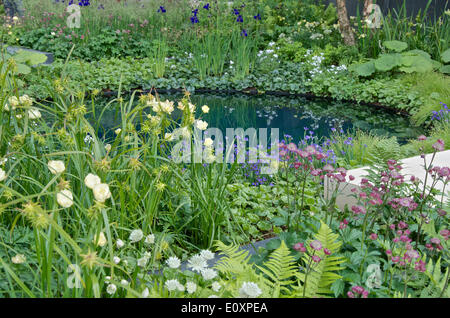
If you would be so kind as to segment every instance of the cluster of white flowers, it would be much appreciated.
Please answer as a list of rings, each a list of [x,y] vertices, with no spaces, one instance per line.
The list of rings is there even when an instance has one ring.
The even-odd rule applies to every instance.
[[[137,265],[140,267],[145,267],[147,264],[151,256],[151,253],[147,251],[146,251],[143,256],[144,257],[139,258],[137,261]]]
[[[4,181],[5,180],[7,176],[6,177],[6,173],[1,167],[0,169],[0,182]]]
[[[212,260],[214,257],[214,253],[208,250],[202,250],[200,253],[193,256],[188,260],[188,268],[190,268],[194,271],[199,273],[203,273],[201,272],[208,267],[208,263],[207,262],[208,260]],[[212,272],[207,272],[206,274],[208,278],[214,274]]]
[[[15,255],[15,256],[11,258],[11,260],[13,264],[23,264],[26,260],[26,256],[23,254],[19,254]]]
[[[242,286],[239,291],[239,296],[242,298],[255,298],[261,295],[262,293],[261,289],[259,287],[256,283],[250,282],[244,282],[242,285]]]
[[[168,280],[165,282],[165,286],[169,291],[173,291],[177,290],[182,292],[186,289],[185,288],[177,279],[170,279],[172,280]]]
[[[136,243],[142,240],[144,236],[144,234],[142,230],[138,229],[132,231],[129,238],[132,243]]]
[[[87,187],[93,190],[93,193],[96,201],[103,203],[108,199],[111,197],[111,194],[108,184],[104,183],[101,183],[101,179],[96,175],[89,173],[85,178],[84,182]]]
[[[180,259],[178,257],[174,256],[170,257],[166,260],[166,263],[170,268],[175,269],[179,268],[181,264]]]
[[[107,242],[107,240],[103,232],[100,232],[99,235],[95,235],[93,240],[92,242],[97,245],[101,247],[105,246]]]
[[[164,113],[171,114],[174,110],[174,103],[168,100],[161,102],[154,99],[152,100],[147,102],[147,105],[152,107],[152,110],[157,113]]]

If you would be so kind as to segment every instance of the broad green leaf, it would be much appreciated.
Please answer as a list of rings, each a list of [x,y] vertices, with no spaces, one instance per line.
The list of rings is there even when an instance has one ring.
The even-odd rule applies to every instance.
[[[408,46],[407,43],[400,41],[392,40],[394,41],[385,41],[383,44],[387,49],[392,50],[396,52],[401,52],[405,50]]]

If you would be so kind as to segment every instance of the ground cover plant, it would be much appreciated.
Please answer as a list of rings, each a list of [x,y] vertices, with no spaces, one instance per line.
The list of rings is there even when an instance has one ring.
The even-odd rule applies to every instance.
[[[369,29],[363,26],[364,17],[351,18],[356,44],[350,47],[343,38],[339,10],[313,1],[223,1],[79,1],[84,22],[78,30],[66,27],[68,1],[46,0],[46,6],[25,0],[25,18],[8,20],[1,28],[2,42],[52,52],[57,59],[50,65],[41,65],[44,56],[22,51],[12,55],[3,47],[0,65],[0,298],[70,297],[260,298],[411,298],[449,297],[449,197],[450,167],[435,164],[450,144],[450,111],[448,107],[448,11],[433,22],[423,13],[413,20],[402,11],[383,18],[383,28]],[[404,140],[359,129],[346,131],[336,124],[324,138],[316,126],[304,127],[303,137],[281,136],[265,150],[244,142],[244,162],[239,162],[240,142],[251,138],[243,134],[223,144],[211,130],[213,106],[194,102],[193,92],[200,89],[233,90],[260,94],[269,91],[309,94],[359,102],[369,102],[411,115],[411,122],[421,126],[424,134]],[[405,174],[401,159],[420,155],[425,178]],[[253,256],[239,247],[265,238],[273,238]],[[368,166],[368,175],[355,184],[351,169]],[[176,89],[183,93],[174,98],[161,98],[160,89]],[[348,189],[353,202],[340,207],[338,199]],[[109,112],[115,113],[110,128],[101,124]],[[377,118],[395,125],[394,112]],[[354,121],[367,115],[363,110],[350,118]],[[256,152],[260,161],[248,162]],[[241,121],[250,121],[243,111]]]

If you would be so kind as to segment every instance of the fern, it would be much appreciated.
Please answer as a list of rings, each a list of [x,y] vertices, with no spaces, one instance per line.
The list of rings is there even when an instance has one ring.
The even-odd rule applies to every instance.
[[[280,293],[289,294],[291,290],[287,287],[295,283],[294,279],[297,273],[297,268],[294,257],[291,254],[284,241],[281,241],[281,246],[272,253],[269,260],[262,265],[264,266],[256,266],[260,271],[267,276],[262,279],[263,283],[272,291],[271,297],[279,298]]]
[[[433,297],[437,297],[441,296],[450,297],[450,291],[448,285],[447,279],[449,274],[449,267],[446,268],[446,272],[444,273],[441,272],[441,268],[440,257],[433,266],[432,258],[429,260],[425,274],[427,275],[430,280],[430,284],[429,287],[433,286],[438,292],[437,294],[433,293]]]
[[[396,137],[380,139],[376,145],[374,145],[374,149],[371,153],[375,160],[372,161],[376,162],[384,162],[390,159],[399,159],[401,156],[401,148],[398,142]]]
[[[297,276],[302,285],[297,287],[296,296],[302,296],[305,282],[306,281],[305,297],[321,297],[332,293],[330,287],[334,282],[343,277],[334,272],[344,269],[339,265],[345,262],[345,258],[338,256],[334,256],[339,250],[343,242],[337,241],[339,236],[333,233],[331,229],[326,224],[321,221],[321,226],[318,233],[314,237],[322,243],[323,249],[315,253],[322,259],[319,263],[314,266],[312,271],[306,277],[305,273],[298,273]],[[311,258],[308,254],[303,255],[303,261],[307,264],[312,263]],[[323,251],[324,247],[331,251],[331,255],[326,255]],[[310,256],[313,252],[313,251],[308,244],[307,249]]]

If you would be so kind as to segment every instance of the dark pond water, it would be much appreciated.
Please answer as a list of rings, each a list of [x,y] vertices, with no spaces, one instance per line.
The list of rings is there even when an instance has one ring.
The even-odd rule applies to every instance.
[[[208,128],[214,127],[221,129],[225,134],[226,128],[279,128],[280,137],[286,134],[291,136],[297,141],[304,137],[305,127],[315,130],[315,134],[322,138],[331,135],[331,128],[342,129],[346,131],[360,129],[377,135],[396,136],[400,142],[404,142],[408,139],[414,138],[423,132],[421,128],[411,126],[409,118],[369,106],[334,101],[316,100],[309,100],[302,98],[281,97],[268,95],[258,96],[252,96],[237,94],[230,95],[204,94],[191,94],[191,102],[197,106],[197,117],[201,117],[208,122]],[[113,104],[102,116],[99,134],[110,136],[113,130],[117,128],[120,122],[120,117]],[[177,102],[182,98],[182,94],[160,94],[161,101],[167,99]],[[209,114],[202,114],[200,107],[204,105],[208,105],[210,109]],[[106,104],[110,99],[105,99],[101,102]]]

